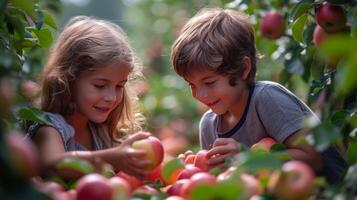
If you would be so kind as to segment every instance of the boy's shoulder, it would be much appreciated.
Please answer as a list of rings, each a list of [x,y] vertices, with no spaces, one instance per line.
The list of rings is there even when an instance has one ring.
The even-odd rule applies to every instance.
[[[264,95],[273,95],[279,93],[285,93],[292,94],[287,88],[280,84],[276,82],[270,81],[256,81],[255,84],[254,92],[255,94]]]

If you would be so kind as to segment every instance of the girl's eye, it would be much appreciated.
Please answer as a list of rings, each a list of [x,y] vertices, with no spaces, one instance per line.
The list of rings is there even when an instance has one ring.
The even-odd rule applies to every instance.
[[[209,82],[204,83],[208,86],[210,86],[214,84],[215,82],[216,81],[213,81]]]
[[[124,86],[121,85],[117,85],[116,88],[119,89],[123,88]]]

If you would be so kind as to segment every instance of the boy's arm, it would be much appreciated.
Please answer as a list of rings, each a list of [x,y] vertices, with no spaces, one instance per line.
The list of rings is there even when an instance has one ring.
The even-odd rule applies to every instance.
[[[317,172],[322,168],[322,163],[323,163],[322,159],[322,155],[318,152],[316,151],[314,147],[308,144],[299,144],[297,145],[295,144],[298,139],[307,135],[308,133],[306,129],[300,129],[288,137],[283,143],[285,144],[288,149],[287,152],[291,155],[293,159],[297,160],[301,160],[307,163],[308,164]]]
[[[83,174],[67,170],[61,170],[56,168],[56,164],[65,158],[76,158],[88,160],[95,165],[101,165],[103,161],[112,165],[116,171],[123,170],[129,174],[139,177],[143,176],[146,172],[141,168],[151,164],[151,161],[140,160],[139,157],[145,155],[145,152],[141,151],[133,150],[130,146],[133,141],[145,138],[148,136],[137,134],[132,136],[130,140],[126,141],[126,145],[122,145],[108,149],[93,151],[76,151],[66,152],[64,148],[62,140],[57,130],[51,127],[41,127],[38,131],[34,139],[35,144],[37,145],[42,163],[42,165],[47,173],[54,174],[64,179],[74,179],[78,178]]]

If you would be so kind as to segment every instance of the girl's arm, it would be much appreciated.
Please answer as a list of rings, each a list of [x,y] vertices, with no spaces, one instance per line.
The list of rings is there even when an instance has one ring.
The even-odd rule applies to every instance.
[[[149,135],[145,133],[141,133],[135,134],[130,137],[121,145],[109,149],[93,151],[76,151],[66,152],[64,148],[62,140],[57,130],[51,127],[41,127],[35,136],[34,141],[38,148],[40,157],[45,171],[48,173],[53,173],[65,179],[74,179],[79,178],[82,174],[56,168],[56,164],[65,158],[78,158],[87,160],[95,164],[99,164],[103,162],[109,163],[113,166],[115,171],[122,171],[140,178],[146,174],[145,167],[151,164],[151,161],[145,160],[140,160],[140,157],[144,156],[147,152],[135,150],[130,147],[133,142],[148,137]]]
[[[300,144],[296,145],[295,142],[301,137],[303,137],[307,135],[307,130],[305,129],[300,129],[300,130],[296,132],[291,135],[283,142],[284,144],[288,148],[288,152],[291,157],[295,160],[300,160],[305,162],[308,164],[317,172],[322,168],[322,163],[323,163],[321,154],[315,150],[315,148],[308,144]]]

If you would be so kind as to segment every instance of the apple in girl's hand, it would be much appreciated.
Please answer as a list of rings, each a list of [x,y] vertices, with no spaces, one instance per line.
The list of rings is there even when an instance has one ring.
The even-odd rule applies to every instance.
[[[268,185],[268,190],[275,195],[280,199],[298,200],[305,199],[313,193],[314,189],[314,176],[315,178],[314,172],[310,166],[305,163],[301,161],[295,160],[284,163],[282,167],[281,172],[277,171],[273,173],[269,180]]]
[[[124,179],[117,176],[115,176],[109,179],[109,183],[113,186],[114,195],[113,199],[129,199],[131,191],[131,187],[128,182]]]
[[[135,141],[132,145],[132,148],[138,150],[142,150],[146,152],[146,155],[141,159],[149,160],[153,162],[147,167],[147,170],[151,171],[155,169],[163,160],[164,156],[164,150],[162,145],[159,139],[153,136],[149,136],[149,137],[144,139]]]
[[[196,155],[194,161],[194,166],[195,166],[205,171],[208,171],[209,167],[208,166],[208,159],[206,157],[208,151],[206,150],[200,150]]]
[[[113,187],[110,183],[108,179],[103,176],[99,174],[91,173],[93,174],[88,174],[84,176],[79,179],[76,186],[77,192],[77,200],[112,200],[114,194]]]
[[[256,143],[251,146],[252,151],[253,150],[257,149],[261,149],[269,151],[272,146],[277,143],[274,139],[269,137],[266,137],[262,139]]]

